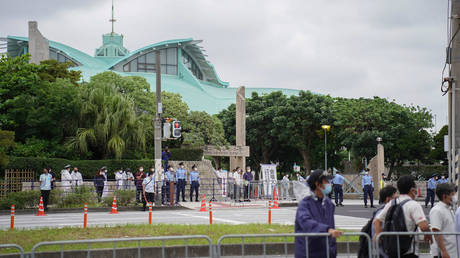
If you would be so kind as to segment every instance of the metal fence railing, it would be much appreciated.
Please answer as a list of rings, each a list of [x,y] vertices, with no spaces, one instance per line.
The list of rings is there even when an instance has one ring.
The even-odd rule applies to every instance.
[[[305,237],[305,241],[306,257],[309,258],[309,250],[308,239],[311,238],[325,237],[326,248],[325,252],[326,254],[325,258],[328,258],[332,256],[329,252],[329,244],[330,234],[326,233],[289,233],[287,234],[241,234],[225,235],[219,238],[217,245],[217,252],[215,257],[232,256],[239,256],[243,257],[246,255],[256,255],[253,253],[248,254],[246,251],[248,243],[245,243],[245,239],[262,239],[262,242],[257,244],[262,245],[262,250],[258,249],[261,253],[256,254],[265,256],[273,254],[273,250],[271,253],[267,253],[267,244],[281,244],[281,250],[276,251],[276,255],[283,255],[286,257],[293,254],[292,239],[296,237]],[[345,254],[350,257],[354,257],[357,251],[350,248],[350,243],[357,242],[356,239],[350,242],[350,237],[362,236],[367,239],[369,253],[369,257],[372,257],[372,249],[370,237],[366,233],[358,232],[345,232],[341,238],[341,239],[345,238],[345,242],[341,241],[340,243],[345,243],[346,245],[345,252],[340,252],[341,255]],[[227,255],[223,254],[223,248],[224,246],[223,241],[226,239],[240,239],[241,243],[238,248],[232,247],[232,252]],[[270,238],[282,239],[282,242],[266,242]],[[235,249],[241,249],[241,253],[236,255]],[[253,245],[258,242],[251,241],[251,244]]]
[[[418,250],[418,254],[430,254],[429,246],[427,244],[425,249],[418,246],[425,240],[419,239],[419,237],[430,236],[432,241],[435,242],[435,236],[449,236],[453,235],[456,236],[455,242],[456,250],[459,250],[458,242],[457,240],[460,235],[460,232],[382,232],[376,236],[376,240],[374,244],[374,248],[373,253],[377,254],[382,250],[380,250],[382,246],[381,242],[382,238],[387,237],[392,237],[390,241],[394,241],[394,245],[396,245],[397,253],[397,258],[403,257],[404,254],[401,254],[400,249],[401,251],[400,237],[405,236],[413,236],[413,248],[416,249],[411,251],[415,252]],[[439,254],[431,254],[433,256],[439,256]],[[454,257],[458,257],[456,253]]]
[[[172,256],[167,254],[166,250],[167,246],[165,245],[166,241],[179,240],[183,240],[185,245],[179,245],[184,247],[184,253],[179,257],[190,257],[190,247],[193,245],[189,245],[189,240],[194,239],[199,239],[203,240],[207,242],[208,256],[204,257],[212,257],[213,253],[212,248],[212,244],[211,240],[208,236],[202,235],[191,235],[189,236],[173,236],[151,237],[124,238],[114,239],[99,239],[77,240],[61,241],[45,242],[41,242],[34,245],[31,251],[31,257],[33,258],[40,253],[37,252],[37,249],[44,246],[54,246],[56,245],[61,246],[60,253],[60,258],[64,257],[66,251],[64,248],[65,245],[70,245],[87,244],[86,253],[87,258],[92,257],[92,253],[97,251],[91,249],[91,245],[105,243],[113,243],[112,250],[112,257],[117,257],[117,248],[116,244],[123,242],[137,242],[137,257],[141,258],[142,256],[141,248],[146,248],[141,246],[142,241],[161,241],[161,258],[170,257]],[[121,254],[120,257],[124,257]]]
[[[16,244],[0,244],[0,249],[16,249],[19,253],[19,257],[22,258],[24,257],[24,251],[22,247]]]

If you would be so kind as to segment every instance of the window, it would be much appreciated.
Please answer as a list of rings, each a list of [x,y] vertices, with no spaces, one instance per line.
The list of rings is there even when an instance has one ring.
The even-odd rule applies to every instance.
[[[184,51],[182,51],[182,61],[188,69],[192,72],[194,76],[200,80],[203,80],[203,76],[198,66],[192,58]]]
[[[124,72],[128,71],[133,72],[142,72],[155,73],[156,57],[156,51],[151,51],[141,55],[133,59],[127,63],[123,65],[123,70]],[[177,48],[169,48],[160,50],[161,68],[161,73],[166,74],[177,75]],[[126,69],[129,68],[129,70]]]
[[[78,64],[77,63],[73,61],[69,58],[63,53],[54,49],[50,48],[50,59],[52,59],[56,60],[60,63],[68,62],[72,63],[72,66],[78,66]]]

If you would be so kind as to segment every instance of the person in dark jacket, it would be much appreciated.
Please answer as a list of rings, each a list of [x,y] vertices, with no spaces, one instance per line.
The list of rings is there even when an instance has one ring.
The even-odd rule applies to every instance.
[[[335,207],[331,200],[327,196],[333,188],[329,182],[330,176],[321,170],[315,170],[310,176],[307,183],[311,191],[299,202],[295,222],[295,233],[329,233],[328,241],[329,247],[329,257],[336,257],[337,253],[336,246],[336,238],[341,236],[343,232],[335,229],[334,215]],[[327,251],[325,237],[308,237],[308,249],[310,258],[320,258],[327,257]],[[295,237],[295,258],[301,258],[306,257],[306,249],[305,245],[306,237]]]
[[[105,177],[102,170],[99,170],[94,178],[94,183],[96,190],[99,202],[100,201],[101,201],[102,196],[104,188]]]
[[[169,160],[171,157],[171,151],[170,153],[169,149],[167,145],[164,149],[164,151],[162,153],[162,161],[164,162],[163,164],[165,171],[166,172],[169,166]]]

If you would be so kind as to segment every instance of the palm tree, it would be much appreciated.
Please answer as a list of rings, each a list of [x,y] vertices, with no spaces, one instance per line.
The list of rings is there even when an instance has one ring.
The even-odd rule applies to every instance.
[[[145,146],[145,140],[144,125],[142,115],[137,115],[135,111],[135,106],[133,100],[129,96],[121,94],[114,85],[98,82],[91,82],[84,85],[81,92],[82,106],[79,123],[80,127],[77,131],[76,136],[69,140],[69,146],[83,153],[91,151],[96,158],[113,158],[120,159],[127,148],[132,148],[136,150],[144,150]]]

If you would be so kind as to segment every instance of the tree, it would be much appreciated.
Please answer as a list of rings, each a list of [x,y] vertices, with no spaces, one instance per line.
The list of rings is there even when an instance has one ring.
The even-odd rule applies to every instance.
[[[275,118],[273,119],[279,139],[291,147],[299,151],[303,159],[305,170],[310,172],[311,168],[311,150],[313,146],[313,140],[318,137],[321,130],[321,125],[326,124],[332,124],[333,120],[331,109],[334,100],[329,96],[319,95],[314,94],[308,91],[300,91],[298,95],[294,95],[290,97],[285,105],[279,108]]]
[[[212,116],[202,111],[191,111],[186,120],[182,125],[183,131],[183,143],[190,146],[194,146],[201,147],[205,145],[213,145],[222,146],[227,144],[224,135],[224,131],[222,123],[216,116]]]
[[[0,130],[0,167],[5,167],[8,163],[8,158],[6,154],[7,149],[8,149],[15,146],[14,137],[14,132],[10,131],[8,131]]]
[[[435,161],[437,162],[442,161],[444,165],[448,164],[447,155],[445,151],[444,150],[444,136],[449,134],[448,133],[448,127],[449,126],[445,125],[440,130],[433,138],[433,148],[431,151],[429,156],[431,160]]]
[[[145,129],[140,116],[136,114],[134,102],[132,98],[119,92],[119,89],[115,86],[95,80],[83,86],[81,95],[82,107],[79,123],[80,125],[76,135],[69,141],[68,146],[83,153],[92,152],[94,158],[101,159],[113,158],[120,159],[128,148],[144,151],[145,145]]]

